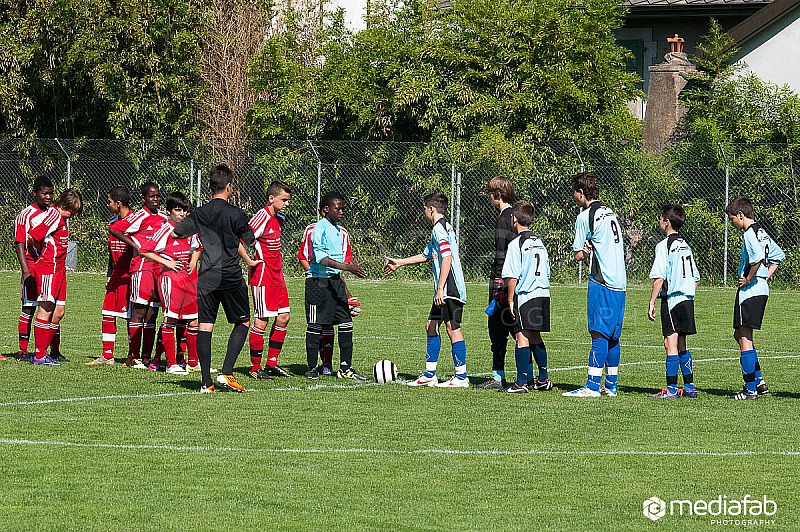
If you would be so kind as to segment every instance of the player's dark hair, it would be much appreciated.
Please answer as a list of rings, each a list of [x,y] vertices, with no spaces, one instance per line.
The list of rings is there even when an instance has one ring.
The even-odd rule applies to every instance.
[[[662,208],[661,217],[670,222],[671,227],[677,231],[684,225],[686,216],[684,208],[680,205],[676,204],[666,205]]]
[[[108,194],[113,201],[121,203],[123,206],[130,207],[130,193],[128,189],[124,186],[116,186],[111,189]]]
[[[290,194],[293,192],[292,187],[288,184],[282,181],[277,180],[270,183],[270,184],[267,190],[267,196],[276,196],[283,192]]]
[[[580,172],[572,176],[572,188],[574,192],[582,192],[586,198],[586,199],[591,201],[599,199],[599,188],[597,176],[592,172]]]
[[[143,184],[140,188],[140,192],[142,197],[146,196],[148,191],[151,189],[159,190],[159,186],[154,183],[155,182],[149,181]]]
[[[39,192],[45,188],[53,188],[53,184],[50,178],[42,176],[35,178],[33,185],[33,192]]]
[[[212,195],[223,191],[228,185],[232,185],[233,181],[233,172],[226,164],[219,164],[212,167],[209,173],[209,185]]]
[[[754,219],[753,203],[747,197],[740,196],[735,199],[727,206],[726,213],[731,216],[736,216],[740,212],[747,218]]]
[[[493,194],[500,197],[505,203],[512,203],[515,198],[515,187],[511,179],[505,176],[499,175],[490,179],[487,185],[487,190],[489,194]]]
[[[531,202],[525,201],[518,201],[513,206],[512,212],[514,217],[521,226],[529,227],[535,215],[535,207]]]
[[[322,196],[319,205],[320,212],[326,206],[330,207],[334,201],[340,201],[347,202],[343,195],[335,191],[331,191]]]
[[[78,216],[82,211],[83,206],[81,193],[75,189],[71,188],[64,191],[54,202],[54,206],[59,207],[69,212],[74,216]]]
[[[447,212],[448,202],[446,195],[441,191],[437,191],[423,197],[423,205],[426,207],[434,207],[439,214],[444,214]]]
[[[188,213],[191,209],[191,204],[187,198],[183,193],[178,191],[174,191],[167,195],[165,201],[167,212],[171,212],[174,208],[179,208],[183,210]]]

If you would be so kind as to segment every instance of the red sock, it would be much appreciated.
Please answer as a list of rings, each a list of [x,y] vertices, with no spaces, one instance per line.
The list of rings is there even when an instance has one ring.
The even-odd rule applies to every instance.
[[[18,326],[19,346],[19,353],[27,353],[29,344],[32,322],[32,316],[22,311],[19,316]]]
[[[112,316],[103,316],[101,327],[102,335],[103,357],[107,359],[112,359],[114,355],[114,351],[116,335],[116,318]]]
[[[186,337],[188,360],[188,364],[193,367],[196,367],[199,363],[197,351],[197,345],[198,327],[194,326],[188,326],[186,330]]]
[[[60,353],[60,341],[61,337],[60,332],[60,324],[51,324],[51,334],[50,349],[51,355],[56,355]]]
[[[186,334],[187,324],[183,322],[179,322],[176,327],[177,358],[177,363],[181,364],[185,363],[185,354],[187,350],[187,343]]]
[[[136,359],[140,358],[141,349],[143,332],[143,323],[130,321],[129,324],[129,357]]]
[[[34,329],[35,335],[34,339],[35,347],[35,356],[38,360],[47,355],[47,350],[52,340],[51,335],[52,334],[49,321],[43,320],[37,317],[34,322]]]
[[[176,329],[174,325],[170,324],[163,324],[159,330],[162,340],[162,344],[168,367],[177,364],[176,355],[176,339],[175,335]]]
[[[145,323],[143,326],[141,349],[143,363],[146,359],[148,361],[151,359],[156,337],[156,328],[155,323]]]
[[[323,329],[320,341],[320,354],[323,364],[332,365],[334,341],[334,328],[331,326],[323,326]]]
[[[261,365],[264,343],[265,329],[258,327],[253,323],[250,330],[249,341],[250,347],[251,371],[255,371],[261,369]]]
[[[273,323],[270,334],[269,339],[267,359],[267,365],[270,367],[275,367],[278,363],[278,358],[284,342],[286,334],[286,328],[277,326]]]

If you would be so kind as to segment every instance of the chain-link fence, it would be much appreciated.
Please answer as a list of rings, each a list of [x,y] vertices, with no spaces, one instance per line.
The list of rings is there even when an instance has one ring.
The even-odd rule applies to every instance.
[[[234,201],[250,215],[265,204],[267,185],[279,178],[295,188],[284,232],[285,268],[291,274],[300,274],[299,264],[293,258],[305,226],[315,220],[319,195],[335,189],[350,200],[343,224],[350,232],[357,260],[364,260],[371,277],[380,275],[384,255],[409,255],[421,252],[429,236],[429,227],[422,214],[421,196],[440,188],[450,197],[452,221],[458,232],[464,270],[470,279],[485,279],[494,254],[494,226],[497,214],[485,192],[486,182],[499,173],[514,179],[518,199],[531,199],[539,212],[533,228],[544,240],[550,252],[554,281],[575,282],[581,277],[580,266],[572,260],[573,225],[578,211],[571,196],[570,176],[581,170],[595,170],[600,180],[602,200],[617,211],[625,233],[629,279],[646,281],[656,244],[660,239],[657,222],[662,204],[676,202],[687,206],[687,222],[682,230],[691,244],[705,280],[716,284],[735,281],[741,235],[730,227],[723,212],[728,200],[742,194],[752,198],[757,207],[757,218],[786,250],[788,257],[777,278],[788,284],[800,279],[800,254],[795,243],[800,235],[796,174],[798,146],[754,145],[724,146],[681,143],[659,156],[647,154],[640,145],[589,143],[565,140],[513,146],[486,153],[440,143],[317,141],[237,141],[240,152]],[[152,180],[162,188],[162,194],[179,189],[197,203],[208,197],[206,171],[228,144],[221,142],[205,144],[190,140],[138,141],[34,139],[0,139],[0,218],[11,241],[15,215],[30,201],[32,179],[43,174],[53,179],[57,193],[72,185],[84,194],[85,214],[71,222],[72,239],[78,243],[78,269],[103,271],[106,263],[107,191],[115,185],[128,186],[137,208],[140,185]],[[0,256],[0,268],[17,269],[16,258],[10,248]],[[404,275],[427,275],[425,269],[409,269]]]

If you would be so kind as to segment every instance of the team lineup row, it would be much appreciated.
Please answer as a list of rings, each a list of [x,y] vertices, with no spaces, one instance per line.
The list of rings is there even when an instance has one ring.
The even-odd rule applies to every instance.
[[[233,172],[222,164],[209,172],[212,200],[194,210],[184,195],[177,191],[166,196],[166,213],[159,210],[161,194],[157,184],[147,183],[141,187],[142,209],[132,211],[130,193],[125,187],[114,187],[108,194],[108,208],[114,216],[109,225],[109,265],[102,314],[102,354],[86,365],[113,365],[118,318],[126,320],[129,344],[125,365],[141,369],[159,370],[163,354],[167,373],[181,375],[200,370],[203,393],[216,391],[211,375],[211,339],[220,304],[233,327],[217,382],[239,392],[245,390],[232,374],[236,360],[249,336],[252,379],[269,379],[292,375],[278,364],[290,316],[289,300],[282,268],[281,227],[293,193],[290,185],[276,180],[267,188],[267,204],[251,218],[228,201],[233,189]],[[530,202],[516,201],[513,181],[500,175],[488,182],[489,199],[500,211],[496,226],[495,257],[489,283],[488,329],[492,347],[492,379],[476,387],[511,393],[552,390],[547,371],[547,353],[541,334],[550,330],[549,260],[545,244],[529,229],[536,210]],[[36,365],[61,365],[60,328],[66,297],[67,220],[82,211],[81,193],[69,188],[54,201],[52,182],[40,177],[33,184],[34,201],[16,218],[15,247],[22,271],[18,359],[28,359]],[[363,381],[368,379],[352,368],[353,316],[360,312],[360,303],[348,291],[342,272],[365,277],[362,263],[354,261],[348,233],[340,224],[347,205],[343,196],[332,191],[321,198],[318,221],[306,227],[297,256],[306,270],[305,288],[307,379],[318,379],[321,374]],[[591,342],[586,385],[562,395],[574,397],[616,396],[620,346],[627,285],[621,227],[614,211],[600,202],[597,177],[588,171],[572,177],[573,197],[580,208],[572,247],[576,261],[589,260],[587,316]],[[404,258],[386,258],[385,273],[392,273],[402,266],[431,261],[434,281],[433,301],[427,324],[426,368],[410,386],[470,387],[466,364],[466,346],[461,326],[466,291],[454,229],[446,219],[447,197],[440,191],[423,197],[423,214],[432,227],[430,242],[420,254]],[[668,205],[663,208],[658,224],[665,237],[657,246],[650,276],[654,281],[647,315],[654,321],[658,298],[666,353],[667,386],[651,398],[697,397],[687,336],[696,333],[693,302],[700,276],[690,246],[678,231],[686,220],[681,205]],[[786,256],[754,218],[752,202],[738,197],[725,210],[732,224],[744,234],[733,322],[745,386],[733,399],[755,399],[768,392],[753,344],[753,331],[760,328],[769,292],[768,280]],[[437,374],[442,322],[451,341],[455,375],[440,383]],[[515,338],[516,380],[509,384],[504,376],[507,337]],[[334,326],[338,327],[340,363],[335,372],[332,364]],[[241,273],[240,258],[248,265],[249,292]],[[34,354],[28,355],[31,323],[34,333]],[[255,319],[251,323],[249,301],[252,296]],[[159,308],[164,312],[161,326],[156,329]],[[683,388],[677,389],[679,371],[683,376]],[[262,366],[265,342],[268,354]],[[246,248],[254,247],[254,259]]]

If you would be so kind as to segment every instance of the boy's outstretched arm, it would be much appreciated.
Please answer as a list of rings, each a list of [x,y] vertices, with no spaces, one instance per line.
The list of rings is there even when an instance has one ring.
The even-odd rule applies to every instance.
[[[452,255],[449,255],[442,257],[442,261],[438,284],[434,299],[434,303],[438,306],[444,306],[444,289],[451,270],[452,262]]]
[[[109,233],[116,238],[122,241],[129,246],[135,250],[138,250],[140,246],[135,243],[129,236],[116,230],[109,228]]]
[[[651,321],[655,321],[655,302],[661,290],[663,284],[665,280],[664,278],[657,278],[653,280],[653,288],[652,290],[648,308],[648,317]]]
[[[327,267],[339,269],[343,271],[348,271],[360,278],[366,278],[367,275],[363,268],[363,262],[353,263],[342,263],[334,260],[329,257],[325,257],[318,263]]]
[[[403,258],[398,258],[384,257],[386,262],[383,273],[390,274],[396,271],[399,267],[403,266],[416,264],[425,262],[429,260],[424,254],[419,254],[414,256]]]

